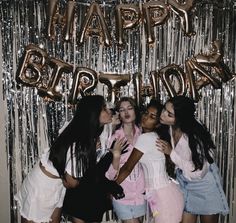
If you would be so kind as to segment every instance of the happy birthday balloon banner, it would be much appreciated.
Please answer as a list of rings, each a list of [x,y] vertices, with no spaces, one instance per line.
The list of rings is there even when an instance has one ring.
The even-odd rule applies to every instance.
[[[196,101],[200,100],[198,91],[203,87],[210,84],[216,89],[221,87],[222,82],[226,82],[232,79],[234,76],[223,62],[223,54],[221,42],[215,40],[208,54],[199,54],[186,60],[185,64],[186,68],[186,74],[184,71],[179,65],[171,64],[159,70],[151,71],[149,75],[151,84],[151,86],[142,86],[142,74],[138,73],[132,74],[121,74],[97,72],[89,68],[83,67],[77,67],[73,73],[73,66],[59,59],[49,57],[46,51],[35,45],[31,44],[27,46],[19,64],[16,76],[16,81],[24,86],[37,87],[39,96],[56,101],[61,101],[63,93],[59,90],[63,80],[63,75],[73,74],[72,87],[71,87],[68,100],[70,104],[75,104],[79,96],[83,96],[92,92],[96,87],[99,81],[108,86],[109,101],[114,102],[118,97],[117,95],[121,86],[124,86],[131,82],[134,86],[136,99],[138,104],[140,104],[143,96],[147,96],[147,91],[149,96],[158,97],[161,82],[162,83],[170,97],[181,94],[182,95],[189,93],[192,98]],[[176,84],[173,84],[173,77],[176,79],[178,88],[176,90]]]
[[[181,3],[174,0],[170,0],[166,1],[150,1],[142,4],[142,9],[136,4],[119,4],[115,6],[116,32],[116,41],[119,46],[125,45],[123,38],[125,30],[135,28],[143,22],[145,30],[147,43],[150,44],[154,43],[155,39],[154,34],[154,27],[159,26],[166,22],[169,17],[171,10],[180,18],[182,30],[183,30],[184,34],[190,37],[195,34],[192,29],[190,20],[191,16],[191,10],[193,7],[193,0],[188,0],[184,3]],[[96,36],[100,38],[100,42],[105,44],[107,46],[111,46],[112,41],[111,34],[108,29],[107,21],[101,8],[98,3],[93,2],[88,9],[80,29],[77,42],[80,46],[90,36]],[[47,36],[52,40],[54,40],[56,35],[56,25],[62,26],[62,33],[64,41],[70,41],[72,38],[74,27],[76,3],[75,1],[68,1],[64,15],[59,14],[58,0],[50,0],[48,6],[48,17]],[[96,20],[96,25],[92,22]]]
[[[108,100],[114,102],[118,97],[120,87],[132,83],[135,90],[134,94],[139,105],[143,96],[151,96],[158,97],[160,90],[160,83],[163,85],[170,97],[180,94],[188,94],[196,101],[200,100],[198,90],[210,83],[214,88],[220,88],[222,82],[226,82],[234,77],[233,76],[223,61],[223,53],[221,43],[215,40],[209,54],[199,54],[193,58],[187,59],[185,63],[186,69],[186,74],[181,67],[175,64],[168,65],[160,70],[151,71],[149,75],[151,84],[150,86],[143,86],[142,81],[142,74],[138,73],[132,74],[98,73],[90,68],[82,67],[77,67],[73,72],[73,66],[61,60],[55,58],[49,57],[46,51],[32,44],[27,46],[20,62],[16,76],[17,82],[30,87],[37,87],[39,96],[53,100],[60,101],[63,95],[60,91],[60,85],[64,75],[74,74],[68,100],[70,104],[75,104],[79,96],[83,96],[92,92],[96,87],[99,81],[108,87]],[[116,29],[117,43],[120,47],[125,44],[123,38],[125,29],[131,29],[137,26],[143,19],[146,35],[147,43],[150,44],[155,41],[154,34],[154,27],[162,24],[168,19],[171,9],[179,16],[184,33],[189,37],[195,33],[191,30],[190,15],[190,11],[193,6],[193,0],[189,0],[184,3],[180,3],[173,0],[168,0],[166,4],[164,1],[150,1],[142,4],[142,10],[135,4],[119,4],[115,6]],[[78,36],[78,45],[82,45],[88,36],[94,36],[99,37],[101,43],[107,46],[111,46],[111,36],[102,10],[98,4],[93,2],[88,9],[84,19]],[[54,40],[56,35],[56,25],[61,25],[63,38],[64,41],[71,41],[74,26],[76,1],[68,1],[64,15],[59,14],[58,0],[50,0],[48,6],[48,18],[47,35],[49,39]],[[94,19],[97,22],[94,28]],[[175,84],[173,84],[173,76],[175,80]],[[176,81],[178,88],[176,90]]]

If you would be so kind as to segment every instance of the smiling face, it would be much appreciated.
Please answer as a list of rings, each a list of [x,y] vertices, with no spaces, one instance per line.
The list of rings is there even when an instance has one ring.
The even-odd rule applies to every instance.
[[[169,102],[168,101],[162,111],[160,118],[160,123],[167,125],[175,125],[176,120],[175,118],[175,114],[173,104]]]
[[[142,116],[141,122],[141,126],[144,132],[150,132],[154,130],[157,126],[159,123],[158,117],[158,113],[157,108],[153,107],[149,107]]]
[[[120,118],[123,124],[124,123],[131,123],[135,122],[136,117],[135,112],[135,110],[132,104],[128,101],[122,101],[119,108],[119,112]]]

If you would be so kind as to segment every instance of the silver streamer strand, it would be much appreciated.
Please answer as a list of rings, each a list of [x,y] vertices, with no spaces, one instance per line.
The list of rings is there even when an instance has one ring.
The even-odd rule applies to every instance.
[[[149,45],[146,42],[146,35],[143,22],[138,26],[124,31],[124,47],[119,47],[116,43],[115,8],[116,4],[136,4],[140,7],[147,1],[135,0],[119,1],[113,0],[105,1],[96,1],[100,6],[104,14],[111,35],[112,43],[108,48],[95,37],[88,37],[82,45],[78,44],[78,34],[88,8],[92,2],[87,0],[76,1],[76,9],[72,39],[68,42],[63,42],[61,28],[57,28],[55,40],[49,40],[46,33],[48,0],[14,0],[10,1],[2,0],[0,4],[0,81],[1,113],[0,120],[4,135],[2,146],[6,159],[6,167],[9,171],[9,198],[10,202],[11,222],[20,222],[20,218],[16,204],[13,197],[19,188],[23,179],[38,159],[44,148],[49,147],[58,134],[59,129],[73,117],[73,111],[67,100],[72,84],[73,74],[64,74],[59,89],[62,93],[62,100],[57,102],[45,100],[39,96],[36,88],[24,86],[16,82],[15,78],[20,59],[23,54],[25,47],[31,43],[40,47],[46,51],[50,57],[56,58],[73,65],[74,70],[78,67],[86,67],[98,72],[121,74],[128,74],[132,77],[137,73],[142,73],[142,86],[150,86],[149,75],[151,71],[158,71],[169,64],[176,64],[186,71],[185,60],[201,53],[207,53],[212,42],[219,39],[223,44],[224,62],[231,72],[235,74],[236,60],[236,2],[232,0],[198,0],[194,8],[191,23],[196,34],[190,37],[185,36],[181,28],[181,22],[178,16],[171,11],[170,17],[164,24],[154,27],[155,42]],[[236,197],[236,165],[235,161],[236,147],[236,104],[235,100],[236,90],[236,78],[222,84],[221,89],[215,89],[209,85],[202,88],[199,92],[201,97],[197,105],[197,116],[209,129],[216,144],[215,159],[222,175],[224,189],[227,196],[230,208],[230,214],[225,217],[221,217],[219,223],[234,223],[236,218],[236,207],[235,203]],[[135,96],[135,89],[131,82],[120,89],[120,96]],[[92,94],[103,94],[106,99],[108,95],[108,87],[100,82]],[[160,99],[164,102],[168,97],[165,87],[160,83]],[[60,11],[64,11],[69,1],[59,0],[58,3]],[[145,100],[150,101],[148,95]]]

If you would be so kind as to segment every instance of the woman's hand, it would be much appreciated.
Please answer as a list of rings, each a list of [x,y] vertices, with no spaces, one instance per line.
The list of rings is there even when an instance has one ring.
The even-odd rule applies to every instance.
[[[172,150],[172,148],[170,144],[166,141],[159,139],[157,139],[156,142],[157,149],[165,154],[170,155],[170,154]]]
[[[99,138],[96,143],[96,150],[100,149],[101,147],[101,142]]]
[[[66,173],[64,177],[64,179],[62,179],[63,184],[65,188],[66,187],[68,189],[70,188],[74,188],[78,186],[79,185],[79,181],[78,180],[71,176],[67,173]]]
[[[126,153],[128,151],[127,148],[129,145],[126,139],[125,138],[122,138],[114,140],[111,146],[110,150],[112,153],[114,158],[115,157],[120,156],[122,154]]]

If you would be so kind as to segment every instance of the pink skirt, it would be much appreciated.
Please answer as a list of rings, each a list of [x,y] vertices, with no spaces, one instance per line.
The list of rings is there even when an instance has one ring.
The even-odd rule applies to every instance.
[[[173,182],[170,182],[167,186],[160,188],[161,189],[147,191],[146,196],[147,201],[153,217],[155,223],[177,223],[181,222],[184,208],[184,201],[183,194],[177,184]]]

